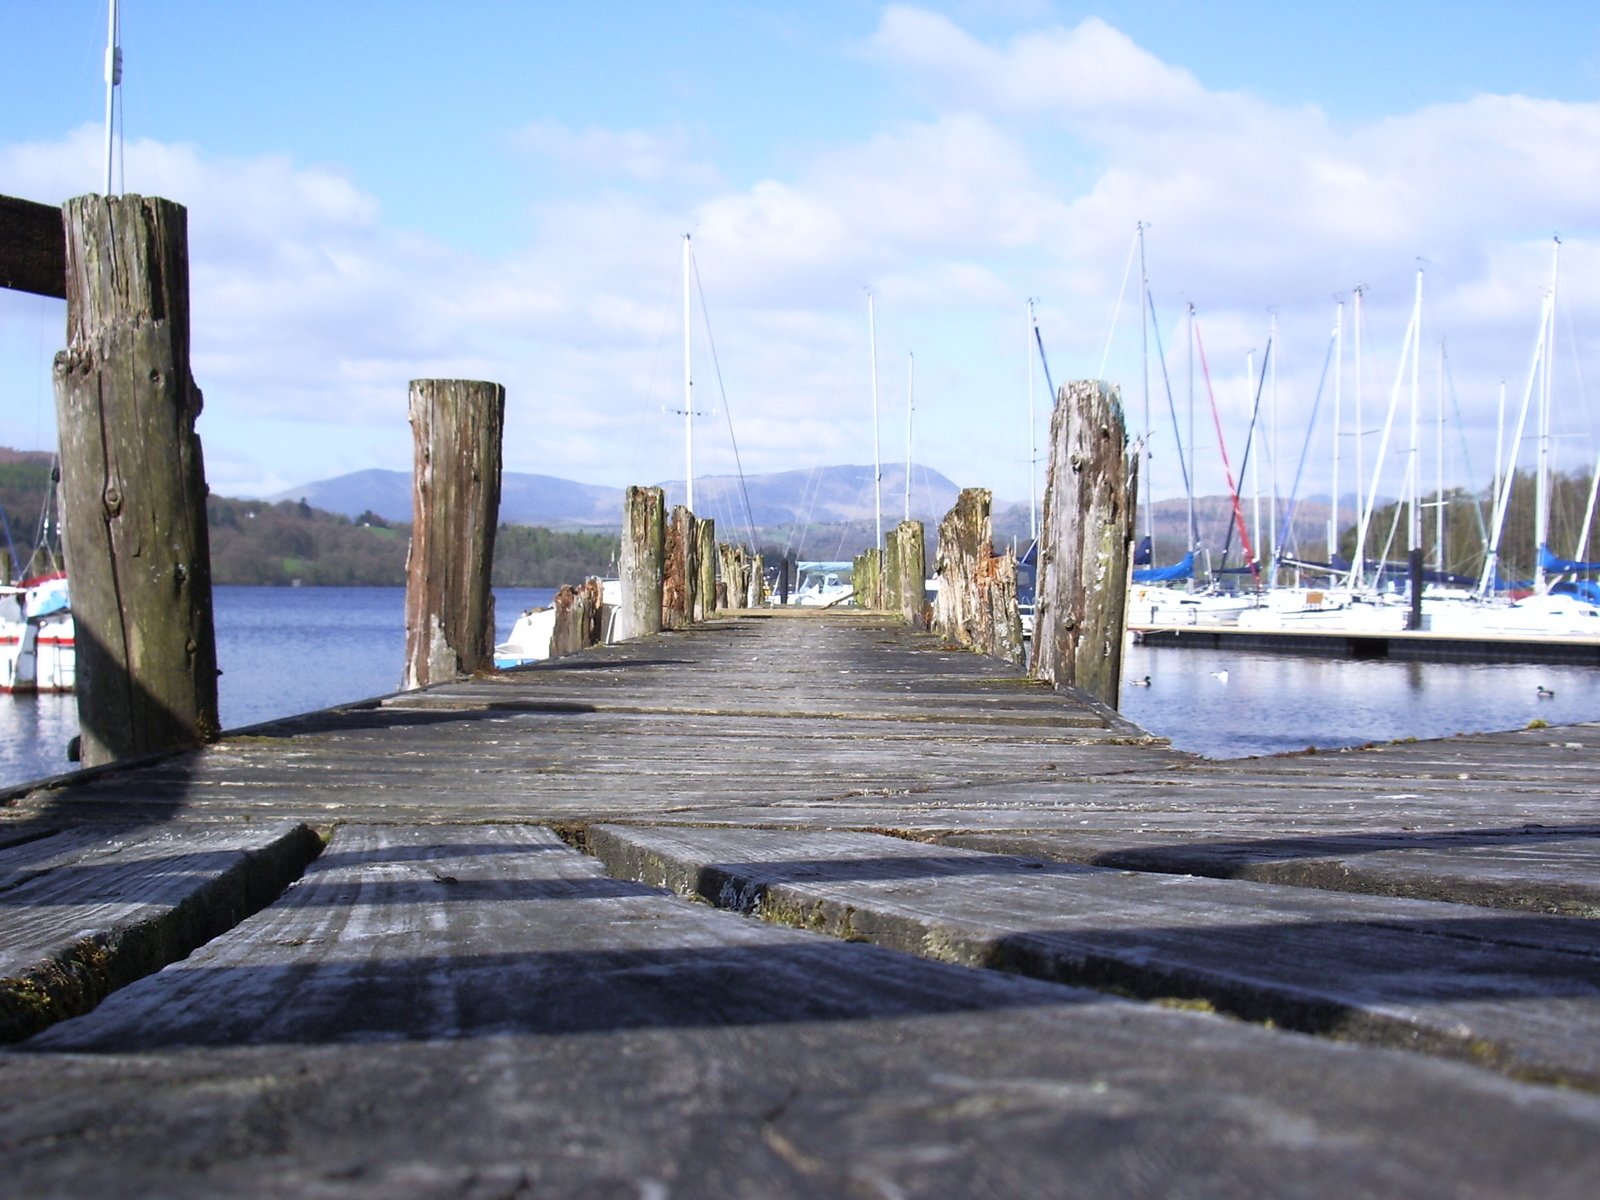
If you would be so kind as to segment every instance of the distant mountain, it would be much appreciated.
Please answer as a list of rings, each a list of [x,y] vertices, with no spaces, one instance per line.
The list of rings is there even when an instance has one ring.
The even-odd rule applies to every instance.
[[[742,495],[738,477],[718,476],[695,479],[695,507],[699,515],[715,518],[720,525],[745,525],[747,496],[750,522],[758,529],[799,525],[826,525],[875,520],[871,467],[850,465],[745,476]],[[501,519],[505,522],[565,529],[612,529],[620,527],[624,490],[533,474],[507,472],[502,476]],[[314,507],[354,518],[368,511],[390,521],[411,521],[411,475],[406,472],[370,469],[292,488],[272,497],[273,501],[303,499]],[[929,468],[912,465],[912,516],[934,523],[954,504],[959,488],[945,476]],[[905,468],[884,466],[882,480],[882,508],[886,528],[901,520],[905,505]],[[669,505],[684,502],[684,482],[668,481],[663,485]]]

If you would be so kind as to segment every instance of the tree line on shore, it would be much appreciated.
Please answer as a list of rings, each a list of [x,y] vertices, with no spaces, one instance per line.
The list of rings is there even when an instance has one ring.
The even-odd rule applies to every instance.
[[[270,502],[211,496],[207,501],[213,583],[220,585],[404,586],[410,528],[367,512],[354,519],[312,507],[304,501]],[[501,587],[551,587],[615,573],[616,534],[556,531],[538,527],[503,524],[497,529],[492,583]],[[46,569],[52,564],[32,557],[35,546],[58,538],[49,454],[0,450],[1,553],[10,553],[12,573],[19,577]]]

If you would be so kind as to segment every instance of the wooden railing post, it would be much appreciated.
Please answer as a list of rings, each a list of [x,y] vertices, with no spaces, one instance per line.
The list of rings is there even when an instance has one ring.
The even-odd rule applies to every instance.
[[[876,610],[884,608],[884,555],[880,549],[872,548],[853,558],[851,580],[856,606]]]
[[[630,486],[626,491],[619,571],[621,600],[616,629],[616,640],[627,640],[657,633],[661,631],[665,542],[665,508],[663,490],[657,487]]]
[[[492,666],[495,623],[490,579],[500,497],[502,436],[505,404],[505,387],[492,382],[432,379],[411,381],[409,399],[414,446],[413,527],[407,566],[405,689],[462,678]]]
[[[884,607],[898,613],[906,624],[914,628],[923,629],[927,626],[925,590],[926,583],[925,534],[923,522],[907,520],[902,522],[891,532],[887,543],[884,579]]]
[[[662,623],[665,628],[678,629],[686,627],[694,620],[695,590],[699,582],[698,558],[699,546],[696,518],[686,506],[673,506],[665,532],[665,555]]]
[[[745,608],[760,608],[764,602],[764,561],[762,555],[753,553],[750,558],[746,580],[747,588]]]
[[[1118,388],[1096,381],[1076,381],[1063,386],[1052,414],[1049,456],[1038,559],[1033,675],[1057,685],[1074,685],[1108,706],[1117,707],[1119,698],[1130,547],[1135,527],[1136,457],[1129,448]]]
[[[697,521],[697,542],[696,563],[698,571],[698,578],[694,594],[694,620],[703,621],[713,615],[717,608],[717,553],[715,537],[715,520],[708,518]]]
[[[55,357],[54,374],[62,473],[62,504],[77,652],[76,683],[82,762],[87,765],[202,742],[218,733],[217,678],[203,456],[195,425],[203,403],[191,374],[186,213],[182,206],[160,198],[90,195],[66,203],[67,348]]]
[[[934,614],[933,631],[950,642],[1019,664],[1023,656],[1022,629],[1017,597],[1016,560],[1010,553],[996,557],[992,547],[991,494],[988,489],[963,489],[955,505],[940,523],[936,555],[939,585]]]
[[[566,585],[560,588],[551,603],[554,610],[549,658],[555,658],[600,644],[602,640],[603,597],[601,580],[591,577],[581,585]]]
[[[722,585],[722,592],[727,608],[743,608],[748,604],[749,582],[749,567],[744,548],[736,545],[724,543],[718,545],[718,553]]]

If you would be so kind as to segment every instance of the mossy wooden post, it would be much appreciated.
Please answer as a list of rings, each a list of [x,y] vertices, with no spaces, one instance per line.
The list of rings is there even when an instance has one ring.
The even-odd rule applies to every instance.
[[[694,515],[686,506],[673,506],[665,531],[665,544],[662,623],[665,628],[678,629],[687,627],[694,619],[694,592],[699,581],[698,560],[699,542]]]
[[[662,488],[630,486],[625,494],[624,523],[619,566],[621,601],[616,627],[616,640],[628,640],[661,632],[662,622],[663,577],[665,561],[665,503]]]
[[[1053,413],[1038,562],[1033,673],[1048,682],[1079,687],[1098,700],[1115,708],[1119,698],[1130,544],[1134,533],[1137,460],[1129,448],[1118,388],[1096,381],[1076,381],[1062,386]]]
[[[885,575],[885,607],[899,614],[907,625],[919,629],[927,628],[925,532],[922,522],[906,520],[900,523],[888,536]]]
[[[217,675],[203,455],[195,427],[202,395],[191,375],[186,210],[175,202],[151,197],[90,195],[65,204],[67,348],[55,357],[54,377],[61,458],[63,516],[77,643],[77,703],[84,765],[203,742],[218,732]]]
[[[743,608],[748,601],[749,581],[749,570],[744,547],[725,543],[718,546],[718,553],[722,585],[722,596],[728,608]]]
[[[715,520],[707,518],[698,520],[696,526],[697,542],[696,561],[698,577],[694,593],[693,607],[693,619],[700,622],[709,619],[717,610],[717,551],[715,537]]]
[[[857,606],[875,610],[883,608],[883,551],[874,547],[853,558],[851,580],[855,602]]]
[[[591,577],[581,585],[566,585],[559,589],[552,602],[554,613],[549,657],[555,658],[598,644],[601,640],[601,623],[603,612],[601,580]]]
[[[505,391],[501,384],[479,381],[424,379],[410,383],[409,404],[414,446],[413,529],[407,564],[405,689],[411,689],[462,678],[493,666],[494,606],[490,577],[501,489],[501,457]]]

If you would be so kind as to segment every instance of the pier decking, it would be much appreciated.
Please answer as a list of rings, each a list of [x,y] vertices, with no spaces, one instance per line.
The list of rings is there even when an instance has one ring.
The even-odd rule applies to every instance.
[[[0,821],[0,1147],[10,1188],[27,1195],[478,1196],[1591,1196],[1600,1164],[1600,726],[1564,727],[1219,764],[1184,755],[1097,706],[870,613],[747,613],[506,673],[279,722],[144,765],[95,771],[11,796]]]

